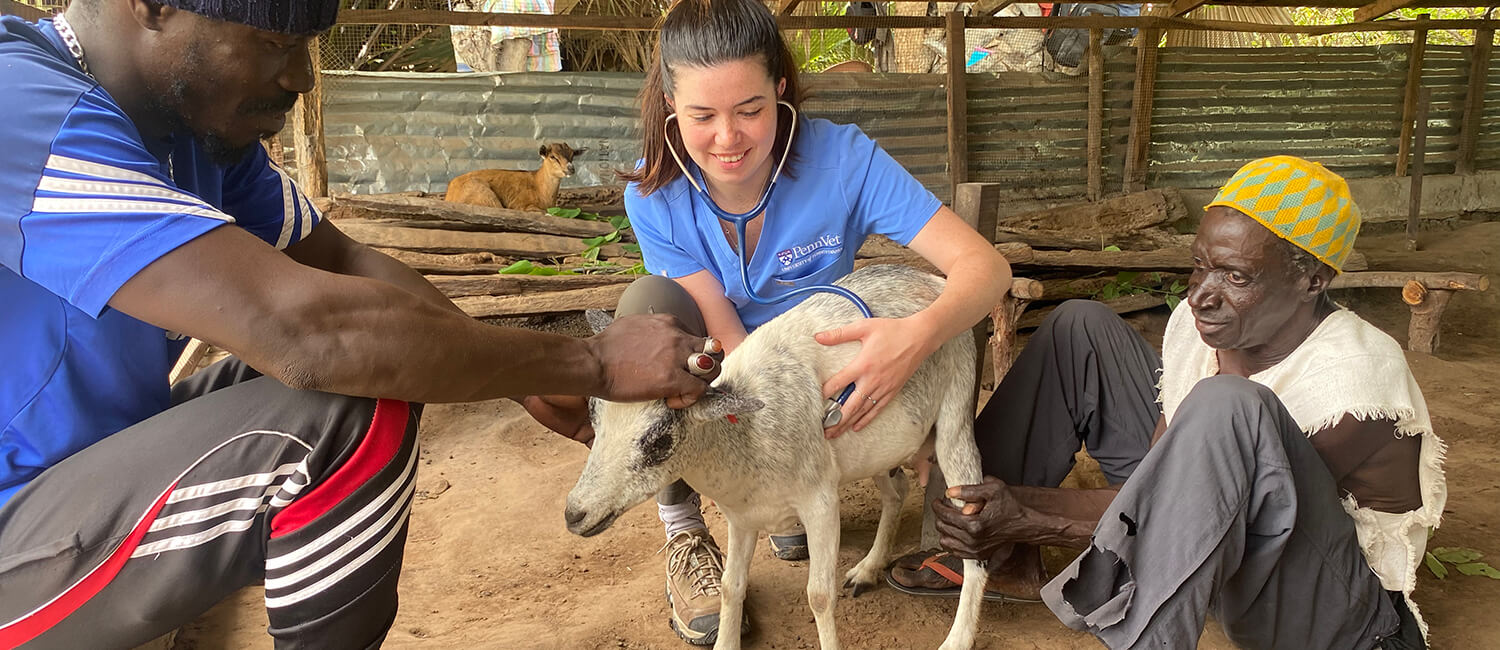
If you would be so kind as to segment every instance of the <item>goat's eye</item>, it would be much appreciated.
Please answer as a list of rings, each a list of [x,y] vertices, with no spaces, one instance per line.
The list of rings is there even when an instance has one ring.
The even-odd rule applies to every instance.
[[[637,441],[637,445],[642,455],[642,463],[644,467],[651,467],[662,464],[670,457],[673,445],[672,429],[661,422],[649,429],[646,434]]]

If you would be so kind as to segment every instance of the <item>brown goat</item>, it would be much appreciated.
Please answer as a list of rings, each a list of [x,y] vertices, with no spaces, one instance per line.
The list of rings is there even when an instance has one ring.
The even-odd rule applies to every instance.
[[[486,169],[466,173],[455,178],[449,185],[444,199],[449,202],[541,212],[554,205],[562,178],[574,173],[574,157],[587,151],[587,148],[573,149],[564,143],[553,143],[540,146],[539,153],[543,160],[540,169],[533,171]]]

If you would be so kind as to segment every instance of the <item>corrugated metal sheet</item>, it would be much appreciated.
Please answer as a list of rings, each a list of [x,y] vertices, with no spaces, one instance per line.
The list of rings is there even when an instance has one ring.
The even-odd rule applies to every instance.
[[[1154,106],[1149,184],[1185,187],[1214,187],[1226,180],[1243,161],[1286,152],[1316,160],[1350,178],[1392,175],[1399,142],[1408,45],[1351,48],[1174,49],[1161,51]],[[1428,46],[1424,60],[1423,83],[1432,89],[1427,135],[1426,173],[1453,172],[1467,76],[1467,48]]]
[[[477,168],[535,168],[538,143],[558,140],[590,148],[567,187],[613,182],[613,170],[630,166],[639,156],[636,98],[640,75],[605,73],[495,74],[334,73],[325,77],[325,125],[331,190],[339,192],[441,191],[454,176]],[[1159,57],[1148,181],[1153,186],[1215,188],[1246,160],[1287,152],[1312,158],[1351,178],[1394,173],[1408,45],[1350,48],[1163,49]],[[1014,198],[1074,199],[1086,195],[1087,78],[1049,74],[1002,73],[968,75],[968,151],[970,180],[1005,183]],[[806,115],[859,125],[940,198],[949,200],[944,79],[941,75],[828,74],[806,76]],[[1429,125],[1427,173],[1452,173],[1469,67],[1468,48],[1429,46],[1422,81],[1434,90]],[[1103,160],[1105,192],[1119,191],[1130,124],[1135,54],[1131,47],[1111,47],[1106,50]],[[1492,65],[1476,158],[1480,169],[1500,169],[1500,66]]]
[[[365,193],[443,190],[453,176],[483,168],[531,169],[538,165],[537,147],[543,142],[561,141],[590,150],[575,162],[578,171],[564,182],[567,187],[614,183],[613,170],[630,167],[640,156],[637,97],[641,75],[620,73],[446,74],[334,73],[325,77],[325,135],[331,191]],[[808,76],[806,115],[858,124],[935,193],[947,201],[949,192],[946,174],[945,101],[938,75],[840,75]]]
[[[1003,183],[1009,195],[1016,198],[1040,199],[1075,198],[1087,195],[1088,76],[1072,77],[1059,74],[968,74],[968,168],[970,181]],[[1111,47],[1106,49],[1106,65],[1102,153],[1104,187],[1119,187],[1123,165],[1123,152],[1128,133],[1134,62],[1133,49]]]
[[[1478,169],[1500,170],[1500,62],[1491,60],[1488,80],[1485,96],[1485,108],[1481,121],[1478,140],[1476,144],[1476,165]]]

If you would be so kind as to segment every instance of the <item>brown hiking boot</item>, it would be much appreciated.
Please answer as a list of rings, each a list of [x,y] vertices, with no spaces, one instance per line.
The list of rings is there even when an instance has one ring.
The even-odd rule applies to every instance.
[[[671,627],[682,639],[693,645],[713,645],[717,639],[721,598],[721,582],[723,571],[723,555],[706,528],[697,528],[678,533],[669,540],[664,548],[667,553],[666,574],[666,590],[671,609]]]

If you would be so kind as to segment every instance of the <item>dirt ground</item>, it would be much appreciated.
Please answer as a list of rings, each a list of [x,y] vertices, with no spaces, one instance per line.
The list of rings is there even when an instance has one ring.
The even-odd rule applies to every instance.
[[[625,648],[634,650],[687,648],[668,628],[663,583],[662,531],[652,507],[639,507],[622,516],[612,530],[588,540],[567,534],[562,521],[563,501],[583,465],[587,449],[543,430],[511,402],[428,407],[422,427],[422,458],[401,589],[402,608],[387,641],[387,648]],[[1438,355],[1407,354],[1426,396],[1438,431],[1451,445],[1447,463],[1450,495],[1444,523],[1431,545],[1473,547],[1500,561],[1500,471],[1500,329],[1500,288],[1484,294],[1462,293],[1454,298],[1444,320]],[[836,608],[842,644],[849,648],[935,648],[947,633],[956,601],[908,597],[884,586],[857,599],[841,598]],[[782,562],[771,556],[762,539],[755,553],[748,599],[754,629],[744,647],[771,649],[816,648],[816,631],[805,601],[805,562]],[[1500,581],[1454,574],[1439,581],[1423,568],[1417,598],[1431,625],[1433,648],[1500,648],[1500,621],[1492,613],[1500,597]],[[1362,236],[1360,246],[1376,269],[1466,270],[1500,276],[1500,223],[1489,222],[1424,234],[1425,251],[1406,253],[1401,235]],[[1092,638],[1063,628],[1043,606],[985,603],[978,648],[1098,648]],[[181,633],[174,647],[183,650],[270,648],[259,590],[252,588],[221,604]],[[845,488],[841,568],[855,564],[871,542],[879,511],[875,488],[863,483]],[[1407,315],[1395,288],[1344,293],[1338,298],[1403,342]],[[920,533],[919,491],[912,490],[902,519],[897,552],[914,549]],[[1201,647],[1230,648],[1216,625],[1210,622]],[[722,538],[723,519],[709,507],[710,527]],[[1161,327],[1161,316],[1144,321]]]

